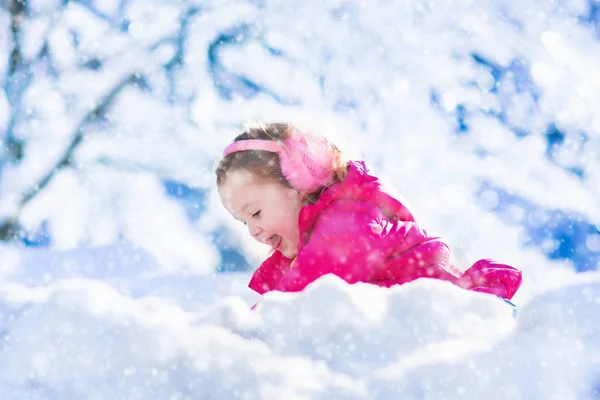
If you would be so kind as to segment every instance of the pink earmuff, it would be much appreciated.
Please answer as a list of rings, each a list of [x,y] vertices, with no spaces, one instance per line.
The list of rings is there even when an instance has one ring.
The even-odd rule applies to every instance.
[[[295,188],[309,193],[328,185],[334,179],[334,170],[335,158],[332,145],[326,138],[300,134],[296,134],[282,143],[274,141],[254,139],[237,141],[226,147],[223,156],[236,152],[250,150],[259,150],[277,153],[279,155],[282,173],[291,185]]]

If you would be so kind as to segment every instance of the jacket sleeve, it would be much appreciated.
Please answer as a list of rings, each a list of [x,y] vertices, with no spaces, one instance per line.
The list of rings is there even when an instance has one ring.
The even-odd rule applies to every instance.
[[[406,262],[425,267],[445,262],[449,257],[449,252],[441,252],[428,250],[420,252],[421,245],[429,246],[426,233],[413,222],[391,221],[377,217],[377,210],[374,205],[352,200],[343,200],[333,207],[329,207],[322,212],[314,226],[309,241],[300,252],[293,268],[285,275],[274,290],[290,292],[301,291],[310,283],[327,274],[335,274],[349,283],[366,282],[370,280],[376,270],[380,269],[393,251],[395,257],[400,257],[407,253]],[[392,232],[396,238],[393,245],[388,237]],[[402,238],[398,246],[398,235]]]
[[[458,284],[465,289],[480,292],[497,295],[510,301],[522,284],[522,275],[521,271],[511,266],[499,263],[489,259],[483,259],[478,261],[463,274]]]
[[[274,289],[281,279],[285,272],[289,267],[291,260],[287,258],[280,252],[275,252],[260,265],[254,273],[249,283],[248,287],[261,295],[269,291]]]

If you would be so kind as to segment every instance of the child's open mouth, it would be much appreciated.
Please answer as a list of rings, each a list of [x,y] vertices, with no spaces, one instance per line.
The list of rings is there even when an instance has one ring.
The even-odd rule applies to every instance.
[[[281,247],[282,237],[276,234],[272,236],[270,240],[271,242],[271,246],[274,251],[279,250],[280,245]]]

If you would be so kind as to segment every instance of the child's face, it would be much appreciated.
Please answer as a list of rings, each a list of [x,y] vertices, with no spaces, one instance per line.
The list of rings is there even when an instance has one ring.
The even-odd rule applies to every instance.
[[[226,180],[218,189],[221,200],[224,206],[232,216],[247,225],[250,235],[260,242],[269,246],[274,250],[280,250],[287,258],[293,258],[297,256],[299,236],[298,220],[303,197],[297,190],[286,187],[277,182],[269,183],[263,183],[255,182],[250,172],[238,170],[228,174]]]

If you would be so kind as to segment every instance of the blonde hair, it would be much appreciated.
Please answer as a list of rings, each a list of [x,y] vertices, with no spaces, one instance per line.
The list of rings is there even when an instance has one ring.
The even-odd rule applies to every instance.
[[[228,174],[235,171],[242,170],[250,172],[257,182],[264,183],[277,182],[289,188],[294,188],[287,180],[282,172],[278,153],[260,150],[246,150],[232,153],[224,157],[219,163],[215,171],[217,179],[216,183],[220,187],[226,180]],[[234,142],[255,139],[283,142],[291,136],[293,132],[298,131],[296,127],[287,123],[253,123],[244,127],[244,131],[234,139]],[[311,193],[305,193],[310,200],[316,200],[325,188],[338,181],[344,181],[347,170],[347,164],[341,160],[341,151],[336,146],[332,145],[335,154],[334,173],[334,181]]]

